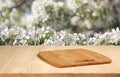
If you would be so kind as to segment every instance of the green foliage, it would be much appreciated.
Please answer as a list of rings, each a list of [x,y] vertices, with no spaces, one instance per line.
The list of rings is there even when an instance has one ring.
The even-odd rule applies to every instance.
[[[52,32],[48,32],[44,35],[46,36],[41,37],[40,42],[40,44],[43,44],[45,40],[49,39],[53,34]]]

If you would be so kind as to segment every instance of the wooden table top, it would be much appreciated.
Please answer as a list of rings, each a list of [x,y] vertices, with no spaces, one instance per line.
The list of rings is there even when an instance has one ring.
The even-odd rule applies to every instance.
[[[79,76],[82,75],[95,75],[95,76],[99,74],[99,76],[101,77],[100,75],[108,75],[112,76],[113,75],[117,77],[120,77],[120,46],[0,46],[0,77],[5,76],[3,75],[10,77],[10,75],[14,75],[13,74],[21,77],[25,77],[24,74],[28,74],[29,75],[32,77],[36,77],[40,75],[48,75],[48,77],[53,77],[54,73],[56,75],[54,76],[60,75],[71,75],[68,77],[73,77],[71,76],[75,75],[74,77],[78,74]],[[77,48],[82,48],[92,50],[96,52],[100,53],[108,57],[112,60],[112,63],[110,64],[95,65],[85,66],[81,66],[65,68],[57,68],[50,65],[41,60],[37,55],[40,51],[56,50],[69,49],[79,49]],[[7,75],[10,74],[9,76]],[[34,74],[32,75],[29,74]],[[65,76],[61,76],[63,77]],[[37,76],[34,76],[35,75]]]

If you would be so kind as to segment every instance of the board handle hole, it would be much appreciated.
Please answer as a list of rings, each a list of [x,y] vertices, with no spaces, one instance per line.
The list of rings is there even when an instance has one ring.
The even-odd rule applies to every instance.
[[[85,62],[94,61],[92,58],[91,60],[87,60],[75,61],[76,62]]]

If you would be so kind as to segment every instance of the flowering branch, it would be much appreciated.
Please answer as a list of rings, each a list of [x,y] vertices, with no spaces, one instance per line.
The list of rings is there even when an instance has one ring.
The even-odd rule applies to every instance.
[[[18,8],[25,4],[27,1],[26,0],[22,0],[22,1],[16,4],[16,5],[9,8],[7,9],[11,11],[15,8]],[[0,10],[0,13],[4,12],[6,10],[4,9],[2,10]]]
[[[1,30],[0,31],[0,45],[37,45],[54,46],[58,46],[56,45],[60,46],[71,45],[75,46],[82,45],[120,45],[120,32],[119,28],[114,29],[110,32],[105,32],[104,34],[96,33],[95,33],[93,37],[88,38],[86,38],[90,36],[85,36],[85,34],[77,33],[75,33],[71,34],[65,31],[61,30],[60,32],[56,32],[56,31],[49,27],[43,27],[39,29],[34,28],[36,27],[31,27],[31,28],[24,30],[26,29],[22,29],[18,27],[13,27],[9,29],[7,27]]]

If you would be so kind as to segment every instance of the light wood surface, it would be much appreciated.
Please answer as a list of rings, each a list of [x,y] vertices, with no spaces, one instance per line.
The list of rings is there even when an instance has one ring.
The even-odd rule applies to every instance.
[[[78,49],[71,49],[57,50],[43,51],[38,54],[39,58],[47,63],[59,68],[71,67],[78,66],[92,65],[101,64],[107,64],[111,63],[111,59],[110,59],[107,57],[103,55],[93,51],[80,48]]]
[[[120,46],[64,46],[66,47],[60,46],[26,46],[0,46],[0,77],[90,77],[88,76],[95,77],[120,77]],[[94,51],[102,54],[108,57],[112,60],[112,63],[110,64],[97,65],[89,66],[82,66],[66,68],[57,68],[50,65],[38,58],[40,57],[36,56],[40,51],[56,50],[69,49],[76,49],[78,48],[82,48]]]

